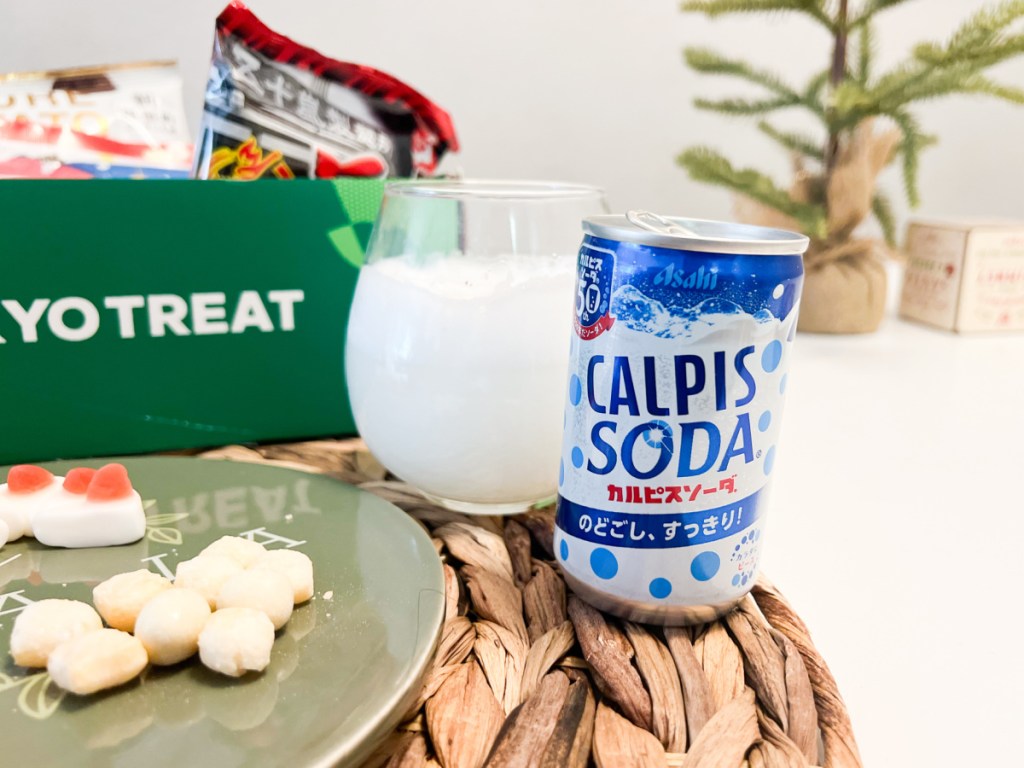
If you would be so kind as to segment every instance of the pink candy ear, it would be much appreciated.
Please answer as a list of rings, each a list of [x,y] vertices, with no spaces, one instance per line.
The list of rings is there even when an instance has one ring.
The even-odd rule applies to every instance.
[[[8,490],[12,493],[31,493],[47,487],[55,480],[53,474],[41,467],[33,465],[16,465],[10,469],[7,480]]]
[[[85,494],[88,488],[90,483],[97,472],[94,468],[78,467],[69,471],[65,477],[63,488],[70,493],[79,494]]]
[[[113,463],[104,466],[96,471],[88,486],[87,495],[88,501],[107,501],[119,499],[129,496],[133,490],[125,467],[121,464]]]

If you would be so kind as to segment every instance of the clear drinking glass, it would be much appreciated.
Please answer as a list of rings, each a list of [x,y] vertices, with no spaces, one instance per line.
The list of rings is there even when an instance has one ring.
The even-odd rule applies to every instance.
[[[389,183],[358,282],[350,316],[346,349],[346,377],[357,428],[372,451],[390,471],[452,509],[474,513],[497,514],[518,512],[556,492],[571,328],[576,255],[581,239],[581,218],[608,210],[602,191],[589,186],[532,182],[458,181],[412,181]]]

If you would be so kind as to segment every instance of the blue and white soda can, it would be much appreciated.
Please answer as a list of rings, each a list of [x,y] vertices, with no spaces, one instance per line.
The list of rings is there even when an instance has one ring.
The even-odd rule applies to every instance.
[[[762,544],[768,487],[775,461],[787,378],[803,280],[802,256],[809,239],[787,231],[728,223],[660,217],[643,211],[620,216],[597,216],[583,221],[585,235],[578,257],[576,301],[559,483],[555,553],[569,585],[594,606],[632,620],[665,625],[706,622],[728,611],[753,587]]]

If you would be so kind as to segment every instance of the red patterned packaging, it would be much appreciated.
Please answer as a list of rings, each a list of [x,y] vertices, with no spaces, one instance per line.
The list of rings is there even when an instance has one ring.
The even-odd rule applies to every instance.
[[[376,69],[328,58],[269,29],[241,2],[231,2],[217,18],[212,62],[194,168],[196,178],[251,180],[263,178],[404,177],[431,175],[445,152],[459,149],[451,118],[444,110],[401,81]]]

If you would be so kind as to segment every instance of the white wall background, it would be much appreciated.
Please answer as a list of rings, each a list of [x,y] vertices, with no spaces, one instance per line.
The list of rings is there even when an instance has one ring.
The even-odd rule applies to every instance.
[[[761,16],[714,21],[680,13],[673,0],[253,0],[250,7],[271,27],[329,55],[377,67],[408,81],[452,113],[462,144],[461,165],[466,174],[479,177],[540,178],[590,182],[606,188],[614,210],[641,206],[669,214],[719,218],[731,215],[728,193],[690,181],[673,159],[685,146],[705,142],[727,151],[734,161],[768,170],[783,182],[789,169],[786,157],[747,120],[699,112],[690,105],[695,94],[717,97],[748,92],[741,83],[692,74],[682,65],[681,50],[685,45],[705,45],[764,64],[801,83],[828,61],[829,45],[822,29],[790,16]],[[167,57],[180,61],[190,119],[197,126],[215,17],[227,0],[8,0],[0,5],[0,72]],[[919,106],[916,111],[925,129],[942,137],[940,145],[925,152],[922,164],[922,214],[944,216],[995,216],[1024,218],[1024,109],[980,97],[957,98]],[[987,4],[982,0],[916,0],[887,13],[879,30],[878,66],[892,65],[917,41],[945,39],[961,19]],[[1004,81],[1024,86],[1023,58],[995,72]],[[895,198],[901,194],[899,175],[890,169],[885,179]],[[801,127],[802,114],[788,115],[787,125]]]

